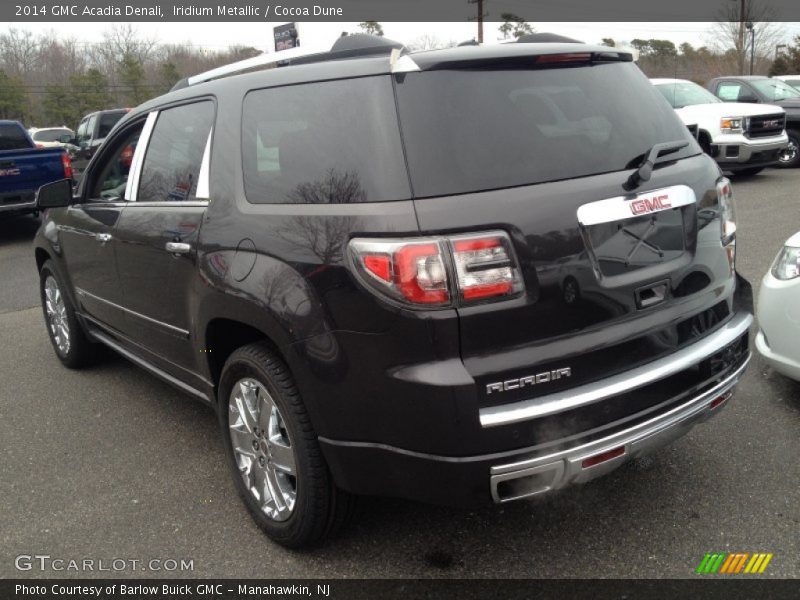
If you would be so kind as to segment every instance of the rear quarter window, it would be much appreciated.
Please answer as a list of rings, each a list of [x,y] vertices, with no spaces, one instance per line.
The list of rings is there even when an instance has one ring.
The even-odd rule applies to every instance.
[[[12,123],[0,124],[0,151],[9,150],[26,149],[31,147],[30,143],[23,129],[17,125]]]
[[[319,204],[382,201],[407,199],[410,195],[390,78],[384,76],[304,84],[250,91],[244,99],[242,127],[242,159],[246,199],[252,203],[310,203]]]

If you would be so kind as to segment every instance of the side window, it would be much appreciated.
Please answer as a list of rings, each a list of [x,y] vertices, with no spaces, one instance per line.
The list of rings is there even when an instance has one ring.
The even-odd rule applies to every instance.
[[[735,102],[738,100],[742,85],[730,82],[724,82],[719,84],[717,91],[718,97],[727,102]]]
[[[97,115],[95,114],[90,117],[87,124],[86,131],[86,136],[85,138],[87,141],[93,139],[97,121]]]
[[[93,200],[111,201],[126,200],[125,195],[126,187],[130,172],[135,149],[144,124],[143,121],[112,141],[111,145],[99,161],[98,168],[93,170],[91,177],[89,198]]]
[[[145,156],[140,177],[137,202],[170,202],[191,200],[195,198],[202,159],[214,120],[214,104],[210,101],[204,101],[160,111]]]
[[[87,133],[88,119],[83,119],[80,123],[77,130],[76,137],[79,142],[88,139]]]
[[[244,183],[247,200],[252,203],[347,203],[398,200],[411,197],[400,138],[390,78],[381,76],[255,90],[248,93],[243,104],[242,135],[242,154]]]

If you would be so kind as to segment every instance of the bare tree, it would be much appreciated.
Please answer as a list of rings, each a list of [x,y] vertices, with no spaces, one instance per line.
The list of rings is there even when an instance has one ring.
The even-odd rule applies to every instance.
[[[746,25],[751,22],[755,32],[755,56],[771,58],[776,44],[786,36],[782,24],[774,21],[775,15],[771,7],[759,0],[725,0],[720,11],[717,23],[709,34],[713,37],[710,43],[720,54],[730,53],[735,59],[737,74],[743,75],[748,73],[751,34]]]
[[[14,28],[10,28],[6,33],[0,35],[0,64],[7,73],[14,76],[21,76],[33,70],[36,66],[38,58],[39,42],[30,31]]]

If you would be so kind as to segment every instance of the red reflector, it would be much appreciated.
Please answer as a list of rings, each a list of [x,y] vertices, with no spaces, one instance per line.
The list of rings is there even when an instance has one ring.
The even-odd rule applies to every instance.
[[[624,446],[621,446],[594,456],[587,458],[582,461],[582,468],[588,468],[626,454]]]
[[[463,289],[463,295],[464,299],[469,300],[508,294],[512,291],[512,282],[505,282],[503,283],[481,285]]]
[[[64,178],[69,179],[73,178],[73,168],[69,157],[65,152],[61,156],[62,165],[64,174]]]
[[[718,407],[723,404],[733,396],[732,392],[728,392],[716,398],[710,403],[709,408],[714,409]]]
[[[453,244],[455,251],[459,252],[470,251],[501,247],[502,245],[498,238],[477,238],[479,239],[458,240]]]
[[[537,64],[560,63],[567,62],[588,61],[592,58],[590,53],[565,53],[563,54],[543,55],[538,57]]]
[[[391,282],[391,261],[389,256],[385,255],[368,255],[363,258],[364,266],[369,272],[385,282]]]

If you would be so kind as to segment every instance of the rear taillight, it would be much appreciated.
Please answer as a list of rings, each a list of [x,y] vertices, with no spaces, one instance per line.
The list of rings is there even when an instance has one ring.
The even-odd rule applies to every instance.
[[[479,234],[429,238],[383,239],[352,239],[349,245],[351,263],[360,279],[368,288],[403,304],[424,307],[442,307],[498,300],[518,295],[524,289],[508,235],[503,232],[488,232]]]
[[[64,178],[69,179],[73,179],[73,169],[70,158],[67,153],[62,153],[61,158],[62,166],[63,168]]]

